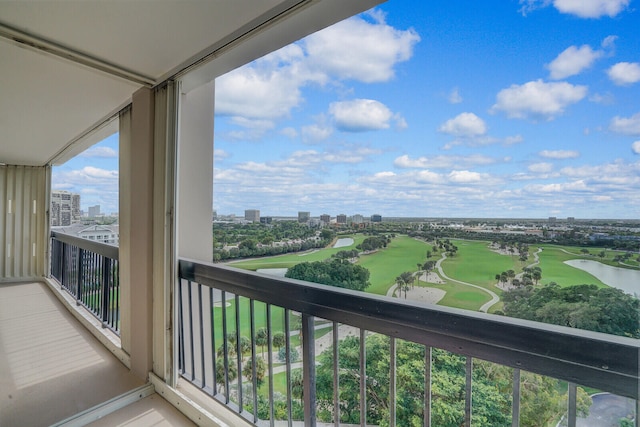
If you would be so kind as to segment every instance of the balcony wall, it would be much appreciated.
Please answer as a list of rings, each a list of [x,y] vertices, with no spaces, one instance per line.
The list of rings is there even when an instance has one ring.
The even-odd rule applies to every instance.
[[[26,280],[41,278],[45,275],[47,257],[46,252],[48,237],[48,184],[49,168],[5,165],[0,165],[0,282]]]

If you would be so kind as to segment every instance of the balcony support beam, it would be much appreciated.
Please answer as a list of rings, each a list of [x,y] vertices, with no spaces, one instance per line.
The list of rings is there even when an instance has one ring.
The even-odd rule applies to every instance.
[[[120,271],[122,288],[121,301],[122,316],[121,331],[123,349],[130,354],[132,371],[145,380],[152,369],[153,351],[152,341],[153,239],[153,201],[154,177],[153,173],[154,139],[154,91],[147,88],[142,88],[133,94],[130,112],[122,112],[120,122],[120,243],[121,260]]]

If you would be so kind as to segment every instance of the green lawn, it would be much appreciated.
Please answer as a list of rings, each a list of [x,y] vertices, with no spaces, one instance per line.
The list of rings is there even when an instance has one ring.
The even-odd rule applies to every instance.
[[[543,245],[543,250],[539,255],[542,272],[541,284],[547,284],[551,282],[555,282],[563,287],[581,284],[594,284],[600,287],[605,287],[607,286],[595,277],[588,273],[579,269],[570,266],[564,263],[564,261],[575,259],[587,259],[596,261],[600,261],[599,257],[585,256],[580,253],[580,248],[572,248],[549,245]],[[568,255],[563,249],[572,253]]]
[[[495,292],[499,291],[494,285],[496,282],[495,275],[511,269],[517,273],[522,271],[523,263],[518,260],[518,256],[504,255],[491,251],[488,247],[489,242],[481,241],[458,241],[451,241],[459,248],[456,256],[452,258],[447,258],[442,264],[443,270],[449,277],[488,288]],[[534,261],[527,261],[524,265],[529,264]]]
[[[423,264],[426,260],[426,254],[427,250],[431,249],[431,245],[406,236],[399,236],[391,241],[387,248],[378,251],[370,255],[361,256],[358,264],[368,269],[371,275],[370,278],[371,285],[366,291],[375,294],[385,295],[390,287],[395,283],[395,278],[403,272],[407,271],[416,272],[418,263]]]
[[[438,301],[438,305],[469,310],[478,311],[480,307],[491,299],[489,294],[478,289],[453,282],[449,282],[442,285],[430,286],[432,287],[444,290],[446,293],[442,300]]]
[[[240,299],[240,322],[241,328],[240,330],[241,336],[249,337],[251,335],[250,312],[250,306],[249,299],[242,297]],[[272,306],[271,312],[272,330],[272,335],[284,331],[284,309],[278,307]],[[266,326],[266,304],[259,302],[255,302],[254,307],[255,331]],[[227,333],[235,332],[236,306],[234,299],[227,299],[228,305],[226,308],[227,328]],[[214,322],[216,339],[222,336],[223,324],[222,309],[219,304],[214,307]],[[290,327],[294,326],[297,316],[290,314]]]

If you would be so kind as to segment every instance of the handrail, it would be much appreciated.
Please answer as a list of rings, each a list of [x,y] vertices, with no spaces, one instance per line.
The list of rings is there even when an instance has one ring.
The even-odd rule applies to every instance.
[[[183,279],[291,310],[430,346],[567,381],[604,390],[639,400],[639,370],[640,340],[519,319],[401,300],[286,278],[277,278],[236,268],[184,259],[179,259],[179,277]]]
[[[52,231],[51,234],[51,238],[58,240],[64,243],[70,244],[82,249],[90,251],[102,256],[117,260],[119,259],[119,247],[96,241],[89,240],[58,232]]]
[[[63,289],[65,289],[75,298],[78,305],[82,305],[102,322],[103,327],[108,327],[119,335],[120,314],[119,309],[120,294],[119,277],[119,247],[80,238],[57,232],[51,232],[51,277],[57,280]]]

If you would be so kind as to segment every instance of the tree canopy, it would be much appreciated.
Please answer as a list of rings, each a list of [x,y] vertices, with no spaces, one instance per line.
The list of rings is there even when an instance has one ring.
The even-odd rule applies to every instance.
[[[432,355],[431,386],[431,424],[443,427],[457,427],[464,424],[465,386],[465,357],[434,348]],[[488,427],[511,426],[511,401],[513,370],[504,366],[473,359],[473,394],[472,425]],[[423,425],[424,409],[425,346],[398,339],[396,349],[396,426],[418,427]],[[390,401],[389,397],[390,345],[389,337],[375,334],[366,338],[366,367],[367,423],[384,427],[389,425]],[[521,425],[544,427],[556,420],[566,411],[566,398],[561,394],[558,380],[527,372],[521,372]],[[359,337],[347,337],[339,343],[340,418],[343,423],[360,424],[359,398],[360,394],[359,350],[360,342]],[[319,421],[330,422],[333,412],[333,351],[331,347],[319,355],[316,379]],[[578,388],[578,414],[585,417],[592,402],[584,390]]]
[[[542,287],[535,287],[529,286],[510,290],[503,293],[504,313],[508,316],[605,333],[636,338],[640,338],[640,300],[631,296],[616,288],[599,288],[594,285],[582,285],[563,287],[553,283]]]
[[[323,284],[361,291],[365,290],[370,284],[369,280],[370,272],[365,268],[361,266],[353,264],[343,259],[333,258],[329,260],[313,262],[304,262],[288,269],[285,277],[308,281]]]

